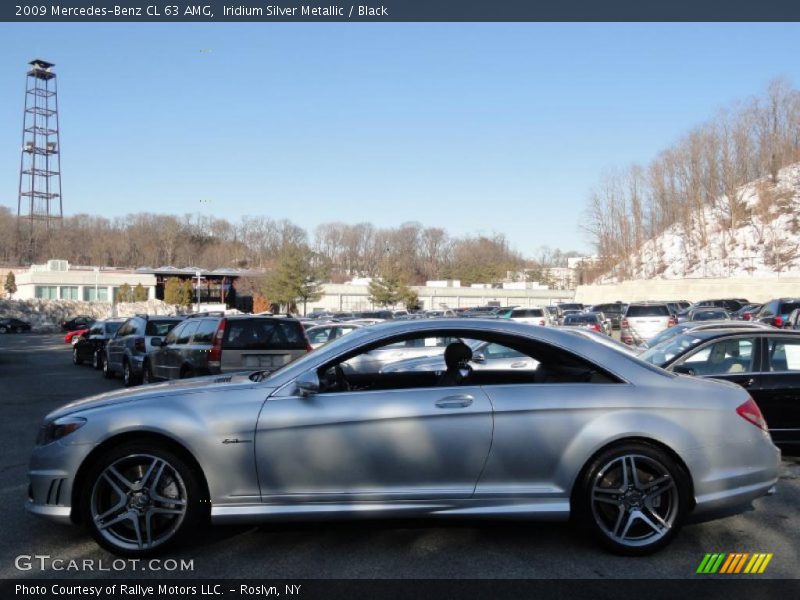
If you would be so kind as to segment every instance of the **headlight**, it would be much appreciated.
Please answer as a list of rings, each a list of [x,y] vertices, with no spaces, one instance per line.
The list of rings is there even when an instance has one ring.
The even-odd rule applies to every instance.
[[[50,421],[44,423],[41,428],[37,437],[36,444],[41,446],[48,444],[64,437],[80,428],[86,423],[86,419],[79,417],[66,416]]]

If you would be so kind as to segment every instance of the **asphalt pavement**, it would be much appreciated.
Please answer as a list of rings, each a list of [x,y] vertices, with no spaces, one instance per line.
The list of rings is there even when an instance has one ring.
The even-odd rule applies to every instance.
[[[53,524],[25,513],[27,463],[40,422],[49,411],[69,401],[121,387],[121,380],[106,380],[89,366],[75,367],[71,362],[70,346],[63,343],[63,335],[0,335],[0,508],[0,578],[32,578],[73,576],[255,578],[618,578],[692,578],[706,552],[766,552],[774,555],[763,577],[797,578],[800,561],[800,462],[784,461],[776,494],[754,501],[752,509],[736,516],[685,526],[670,547],[653,556],[632,559],[608,554],[569,524],[555,523],[409,520],[286,524],[240,527],[212,527],[200,534],[195,544],[172,552],[157,565],[114,563],[115,557],[100,549],[81,528]],[[192,563],[192,570],[175,571],[169,558]]]

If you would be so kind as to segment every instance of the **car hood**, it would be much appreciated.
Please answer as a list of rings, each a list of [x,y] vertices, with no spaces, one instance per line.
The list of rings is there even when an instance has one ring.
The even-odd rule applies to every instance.
[[[235,386],[242,387],[250,387],[263,384],[253,382],[249,377],[252,371],[200,377],[183,380],[176,380],[114,391],[92,396],[66,404],[48,414],[46,420],[57,418],[81,411],[159,397],[166,399],[173,396],[202,392],[224,386],[230,388]],[[270,390],[265,390],[265,399]]]

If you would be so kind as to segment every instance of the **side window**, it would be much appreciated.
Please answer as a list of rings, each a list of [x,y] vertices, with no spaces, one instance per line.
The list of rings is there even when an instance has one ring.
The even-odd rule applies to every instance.
[[[482,351],[486,359],[522,358],[527,356],[518,351],[496,343],[490,343],[483,348]]]
[[[328,328],[324,328],[311,332],[308,336],[310,343],[315,344],[319,344],[324,343],[328,341],[331,330]]]
[[[765,304],[761,311],[760,316],[767,317],[776,315],[776,306],[774,302],[770,302],[772,303]]]
[[[772,372],[795,372],[800,371],[800,340],[790,339],[770,339],[768,342],[768,370]]]
[[[678,363],[690,367],[699,375],[717,375],[753,372],[754,345],[755,341],[752,337],[717,341],[692,354]]]
[[[172,329],[166,337],[164,341],[165,345],[175,344],[179,335],[181,334],[187,323],[182,323],[173,329]]]
[[[199,320],[193,320],[185,324],[177,338],[176,343],[179,345],[188,344],[191,337],[197,330],[199,326]]]
[[[199,344],[212,343],[214,334],[217,328],[218,322],[212,319],[203,319],[200,323],[192,339],[192,343]]]
[[[126,321],[119,329],[116,334],[116,337],[124,337],[122,336],[128,335],[130,329],[129,322],[130,321]]]

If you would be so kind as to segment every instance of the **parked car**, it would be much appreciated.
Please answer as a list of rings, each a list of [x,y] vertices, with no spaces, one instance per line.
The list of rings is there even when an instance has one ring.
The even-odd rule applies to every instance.
[[[70,344],[76,344],[80,337],[88,331],[88,327],[84,329],[80,329],[67,332],[64,337],[64,342]]]
[[[666,303],[640,303],[636,302],[629,305],[621,322],[621,342],[631,345],[638,345],[653,337],[663,330],[676,324],[678,320],[671,313]]]
[[[89,329],[96,319],[94,317],[86,315],[80,315],[61,323],[62,330],[66,332],[81,329]]]
[[[89,328],[87,332],[77,338],[77,340],[73,345],[72,354],[73,364],[80,365],[86,362],[90,362],[95,369],[102,369],[105,361],[105,346],[108,340],[113,337],[116,332],[126,320],[126,318],[113,318],[97,321]]]
[[[182,321],[183,317],[137,315],[128,319],[110,340],[106,343],[105,350],[106,359],[103,364],[103,375],[107,378],[112,378],[116,375],[121,374],[125,386],[137,385],[143,381],[143,364],[148,353],[153,350],[152,339],[157,338],[162,339],[176,326]]]
[[[772,300],[764,304],[760,310],[753,318],[753,319],[763,323],[767,323],[778,328],[783,328],[791,312],[797,308],[800,308],[800,299],[790,298],[782,298]]]
[[[610,335],[610,327],[604,321],[602,313],[593,313],[577,313],[565,315],[562,327],[568,328],[573,327],[588,329],[608,335]]]
[[[708,307],[706,308],[694,308],[687,313],[687,321],[731,320],[730,313],[723,309],[719,308],[712,308]]]
[[[714,299],[710,300],[703,300],[694,303],[690,306],[678,313],[678,323],[688,319],[689,312],[695,309],[704,308],[721,308],[731,313],[739,310],[748,302],[743,302],[739,299]]]
[[[311,347],[315,349],[337,338],[361,328],[363,325],[351,322],[340,323],[321,325],[316,326],[306,329],[306,333]]]
[[[591,306],[590,311],[595,312],[600,312],[610,319],[612,328],[617,330],[620,329],[620,323],[627,308],[627,305],[621,302],[617,302],[613,303],[598,304]]]
[[[451,309],[442,309],[440,310],[430,310],[424,311],[423,316],[426,318],[434,318],[451,317],[455,317],[456,315],[455,311]]]
[[[796,330],[800,330],[800,308],[798,308],[793,310],[790,314],[784,327],[785,329]]]
[[[771,329],[771,326],[761,323],[749,321],[732,321],[721,320],[717,321],[686,321],[677,324],[663,331],[642,344],[642,350],[662,343],[688,331],[699,331],[711,329]]]
[[[800,454],[800,332],[778,331],[771,329],[746,330],[740,329],[717,329],[701,331],[690,331],[649,349],[640,355],[642,359],[673,372],[707,378],[719,379],[738,384],[747,390],[763,414],[775,444],[787,454],[795,456]]]
[[[16,318],[8,317],[0,318],[0,334],[11,333],[16,333],[31,332],[31,325],[27,322]]]
[[[579,520],[583,529],[615,552],[638,555],[656,552],[674,539],[683,523],[732,513],[769,492],[778,482],[780,454],[767,435],[761,413],[744,389],[722,383],[672,375],[609,347],[556,328],[533,327],[508,320],[424,319],[386,323],[349,334],[268,375],[262,371],[123,390],[68,404],[45,416],[29,464],[27,510],[62,523],[80,519],[97,543],[113,553],[136,557],[165,551],[196,531],[207,516],[215,523],[314,518],[387,517],[464,517]],[[364,352],[410,340],[454,338],[443,350],[447,369],[444,373],[418,371],[395,373],[345,372],[341,365]],[[535,370],[465,370],[472,353],[462,338],[497,343],[540,363]]]
[[[744,305],[737,311],[731,313],[731,318],[738,320],[750,321],[753,317],[760,309],[763,306],[760,304],[749,303]]]
[[[515,321],[525,323],[542,326],[547,326],[552,324],[548,312],[540,307],[532,307],[530,308],[515,308],[511,310],[509,318]]]
[[[312,350],[301,323],[294,318],[271,316],[190,317],[175,327],[163,338],[153,337],[150,342],[154,349],[147,354],[142,367],[144,381],[149,382],[157,380],[176,379],[254,369],[270,372],[289,363]]]

